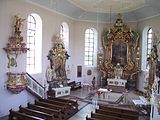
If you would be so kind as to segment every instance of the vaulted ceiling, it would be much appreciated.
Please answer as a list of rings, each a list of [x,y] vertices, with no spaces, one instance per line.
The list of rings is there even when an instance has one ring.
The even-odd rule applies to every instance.
[[[123,16],[126,21],[137,21],[160,15],[160,0],[25,0],[38,5],[39,5],[48,9],[53,10],[57,12],[61,13],[70,17],[77,20],[98,21],[106,22],[110,22],[111,19],[115,19],[117,13],[122,13]]]

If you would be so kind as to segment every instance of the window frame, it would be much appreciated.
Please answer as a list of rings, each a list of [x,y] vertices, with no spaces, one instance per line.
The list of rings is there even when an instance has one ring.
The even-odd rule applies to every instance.
[[[150,27],[147,32],[147,49],[146,54],[147,58],[149,57],[151,52],[153,40],[153,29]],[[146,69],[149,69],[149,67],[147,63],[146,65]],[[148,62],[147,60],[145,61]]]
[[[29,70],[33,69],[35,70],[35,39],[36,35],[35,37],[36,27],[36,21],[33,15],[31,13],[28,17],[27,22],[27,47],[31,49],[27,52],[27,71],[31,71]],[[33,46],[33,48],[32,50],[30,46]],[[34,25],[34,27],[35,25],[34,30],[32,26]],[[34,35],[29,35],[32,34]]]
[[[27,22],[27,48],[31,48],[30,49],[27,53],[26,71],[29,73],[32,74],[42,73],[42,21],[41,17],[37,14],[36,13],[32,13],[28,15]],[[34,24],[34,25],[32,24],[33,22]]]
[[[85,36],[84,51],[84,65],[89,67],[91,66],[95,66],[96,60],[95,61],[96,53],[95,53],[97,46],[96,48],[97,42],[97,31],[93,28],[87,28],[85,31]]]

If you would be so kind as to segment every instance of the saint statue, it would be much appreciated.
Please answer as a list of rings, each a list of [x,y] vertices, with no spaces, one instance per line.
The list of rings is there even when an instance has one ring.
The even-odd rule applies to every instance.
[[[115,79],[120,79],[122,75],[123,71],[122,66],[121,68],[120,63],[117,63],[114,69],[115,77]]]
[[[23,22],[25,19],[20,18],[17,16],[15,16],[16,22],[15,20],[15,24],[14,28],[15,26],[15,31],[16,33],[20,31],[21,27],[23,27]]]
[[[52,70],[49,66],[46,71],[46,77],[47,81],[52,81],[53,73],[53,68]]]

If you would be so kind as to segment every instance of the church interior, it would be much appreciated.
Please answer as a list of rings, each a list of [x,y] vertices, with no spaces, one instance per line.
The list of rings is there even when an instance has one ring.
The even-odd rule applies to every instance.
[[[0,66],[1,66],[0,73],[0,120],[160,120],[160,21],[160,0],[0,0],[0,55],[2,55]]]

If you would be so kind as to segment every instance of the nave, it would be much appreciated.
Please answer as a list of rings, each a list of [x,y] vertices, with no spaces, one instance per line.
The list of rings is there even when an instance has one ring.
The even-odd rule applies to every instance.
[[[100,98],[94,97],[92,96],[96,96],[96,93],[97,89],[93,90],[87,87],[83,87],[81,88],[73,91],[72,90],[70,95],[59,98],[57,98],[60,103],[60,99],[67,99],[73,101],[77,101],[78,103],[78,107],[77,105],[78,112],[77,110],[73,110],[73,114],[68,116],[66,115],[68,114],[70,114],[69,111],[65,111],[63,112],[65,113],[62,119],[61,117],[57,118],[57,120],[63,119],[62,120],[66,117],[65,119],[68,120],[91,120],[87,118],[91,118],[91,114],[95,114],[96,111],[100,110],[99,104],[101,106],[105,106],[114,107],[118,105],[119,104],[120,107],[119,108],[123,109],[124,107],[124,105],[128,110],[129,107],[130,110],[137,111],[132,101],[134,99],[139,99],[139,93],[138,93],[134,91],[133,90],[126,93],[120,101],[118,101],[118,103],[114,101],[113,101],[112,97],[112,94],[116,95],[115,94],[111,92],[109,96],[107,96],[104,100],[102,95]],[[145,120],[149,119],[148,116],[142,115],[143,114],[139,114],[139,119],[136,120]],[[42,106],[42,102],[46,101],[44,100],[38,100],[41,102],[36,101],[35,104],[45,107],[44,106],[43,104]],[[38,110],[33,107],[35,105],[31,104],[28,103],[28,108],[36,110]],[[21,105],[20,110],[21,112],[28,111],[22,106]],[[52,107],[46,105],[46,109],[43,110],[46,111],[47,111],[48,108],[52,108]],[[1,119],[3,120],[8,120],[8,116],[3,118]],[[53,101],[47,101],[53,104]],[[116,93],[117,95],[121,93]],[[48,120],[52,118],[51,116]],[[67,103],[66,102],[62,100],[63,102]],[[111,103],[111,99],[112,99],[113,103],[112,101]],[[56,109],[55,107],[52,109]],[[57,101],[56,106],[58,103]],[[42,108],[41,111],[43,112]],[[67,114],[66,113],[66,112],[69,112]],[[51,98],[48,99],[51,100]],[[128,107],[126,107],[126,106],[130,106]],[[110,114],[112,115],[111,112]],[[56,99],[55,97],[54,99]],[[52,119],[54,120],[54,118]],[[117,120],[119,120],[118,118]],[[128,120],[130,120],[129,118]],[[106,113],[107,115],[107,112]],[[33,113],[32,114],[33,116]]]

